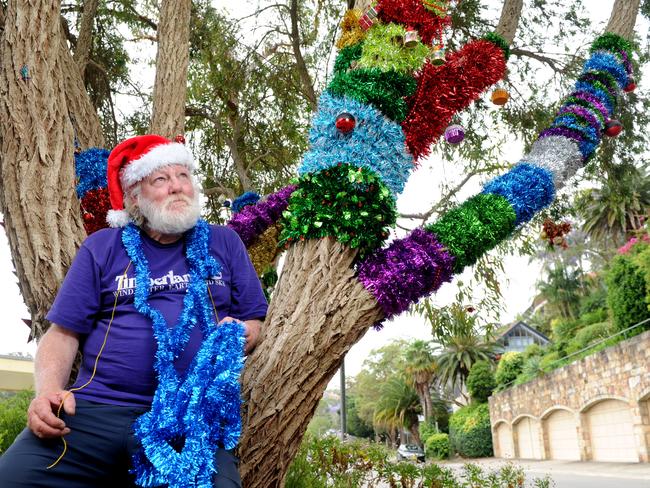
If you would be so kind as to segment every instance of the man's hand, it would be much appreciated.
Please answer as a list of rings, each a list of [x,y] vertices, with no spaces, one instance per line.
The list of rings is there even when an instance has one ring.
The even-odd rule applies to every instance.
[[[262,323],[260,320],[249,320],[243,321],[245,328],[245,340],[246,338],[245,352],[248,356],[254,349],[258,342]],[[239,320],[228,316],[220,320],[219,324],[229,321],[236,321],[243,322]]]
[[[74,415],[76,405],[74,396],[71,392],[62,390],[63,391],[54,392],[37,396],[30,404],[28,411],[28,428],[38,437],[44,439],[58,437],[70,433],[70,429],[66,426],[65,422],[56,416],[61,402],[63,401],[63,410],[70,415]]]

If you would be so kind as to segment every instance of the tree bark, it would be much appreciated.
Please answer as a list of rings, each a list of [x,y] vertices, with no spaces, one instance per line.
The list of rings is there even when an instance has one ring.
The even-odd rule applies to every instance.
[[[21,293],[32,316],[32,336],[39,337],[46,329],[45,315],[84,234],[79,213],[79,204],[75,192],[73,130],[65,100],[65,79],[60,61],[60,2],[48,0],[15,0],[9,2],[6,14],[6,28],[2,50],[2,71],[0,75],[0,131],[3,135],[1,173],[3,185],[3,210],[8,238],[19,281]]]
[[[96,111],[86,91],[82,73],[70,52],[62,27],[59,36],[58,63],[61,67],[61,72],[63,77],[64,93],[69,119],[72,125],[75,143],[82,151],[91,147],[104,147],[105,141],[101,123]]]
[[[612,8],[611,15],[605,31],[613,33],[629,40],[633,40],[635,23],[639,8],[640,0],[615,0],[614,4]]]
[[[186,93],[187,89],[187,73],[189,61],[189,42],[191,7],[191,0],[162,0],[158,30],[158,48],[156,62],[156,74],[153,95],[153,106],[151,128],[151,132],[167,137],[172,137],[184,133]]]
[[[383,314],[374,299],[356,279],[353,264],[357,253],[330,238],[309,241],[292,246],[288,251],[280,280],[270,307],[260,344],[255,352],[247,361],[242,380],[244,402],[243,423],[246,427],[240,443],[240,452],[243,463],[241,469],[244,485],[248,488],[268,488],[282,486],[286,472],[299,447],[307,426],[329,381],[339,367],[345,354]]]
[[[82,18],[77,43],[74,54],[74,60],[82,77],[83,78],[90,54],[92,43],[92,36],[94,20],[98,6],[99,0],[86,0],[84,3]]]
[[[505,0],[503,5],[499,22],[495,31],[499,34],[510,44],[513,42],[519,22],[523,5],[523,0]]]

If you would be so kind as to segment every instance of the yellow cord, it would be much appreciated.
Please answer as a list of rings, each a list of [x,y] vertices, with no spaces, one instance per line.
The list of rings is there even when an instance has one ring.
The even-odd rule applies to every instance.
[[[99,360],[107,342],[108,335],[113,321],[117,305],[118,298],[118,294],[116,294],[111,316],[105,335],[104,339],[96,358],[92,374],[88,381],[84,385],[68,390],[61,401],[57,411],[57,417],[60,417],[60,414],[65,401],[73,392],[78,391],[88,386],[92,381],[96,373]],[[62,434],[61,439],[63,443],[63,451],[54,463],[53,463],[46,468],[50,469],[57,465],[67,452],[67,442]],[[123,273],[125,281],[127,278],[127,272],[131,265],[130,261]]]

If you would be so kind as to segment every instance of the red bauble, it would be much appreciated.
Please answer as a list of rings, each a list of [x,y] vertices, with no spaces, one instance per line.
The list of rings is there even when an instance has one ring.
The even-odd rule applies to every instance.
[[[176,137],[175,135],[174,141],[178,143],[185,144],[186,141],[183,135],[177,135]]]
[[[636,88],[637,85],[636,84],[634,78],[631,77],[628,83],[624,89],[625,92],[628,93],[633,92]]]
[[[344,134],[346,134],[352,131],[356,125],[356,121],[354,116],[350,113],[344,112],[337,116],[335,124],[337,129]]]
[[[623,127],[620,121],[613,119],[606,122],[605,130],[605,134],[610,137],[615,137],[619,135],[622,131]]]
[[[86,223],[89,223],[94,217],[91,213],[87,212],[86,211],[83,215],[83,218]]]

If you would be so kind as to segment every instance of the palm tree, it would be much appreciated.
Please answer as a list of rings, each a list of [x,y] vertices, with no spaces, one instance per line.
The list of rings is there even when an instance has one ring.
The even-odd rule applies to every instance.
[[[412,434],[414,439],[417,444],[421,445],[419,434],[419,423],[418,416],[421,412],[421,407],[419,398],[417,393],[404,376],[400,374],[395,374],[389,378],[382,386],[381,391],[381,395],[375,407],[373,422],[376,428],[384,428],[389,431],[398,430],[405,428]]]
[[[430,387],[435,377],[437,368],[436,360],[433,349],[430,342],[422,340],[417,340],[409,345],[405,352],[405,360],[406,358],[405,371],[410,377],[411,382],[415,389],[419,397],[425,418],[428,422],[434,415]]]
[[[617,166],[613,165],[608,168],[608,177],[599,188],[587,190],[576,201],[576,205],[579,215],[584,218],[583,230],[589,234],[595,240],[603,242],[610,240],[616,245],[622,244],[629,233],[636,231],[643,227],[643,222],[650,204],[650,175],[646,172],[646,168],[637,168],[630,164],[622,164]]]
[[[546,298],[549,307],[557,314],[566,319],[576,319],[579,309],[580,299],[583,293],[582,270],[579,268],[571,270],[563,266],[554,267],[549,269],[546,280],[537,283],[538,291]]]
[[[494,342],[487,340],[473,327],[460,330],[442,339],[443,350],[437,358],[438,376],[442,385],[448,385],[454,388],[458,387],[462,390],[472,365],[479,361],[493,362],[496,350],[496,346]]]

